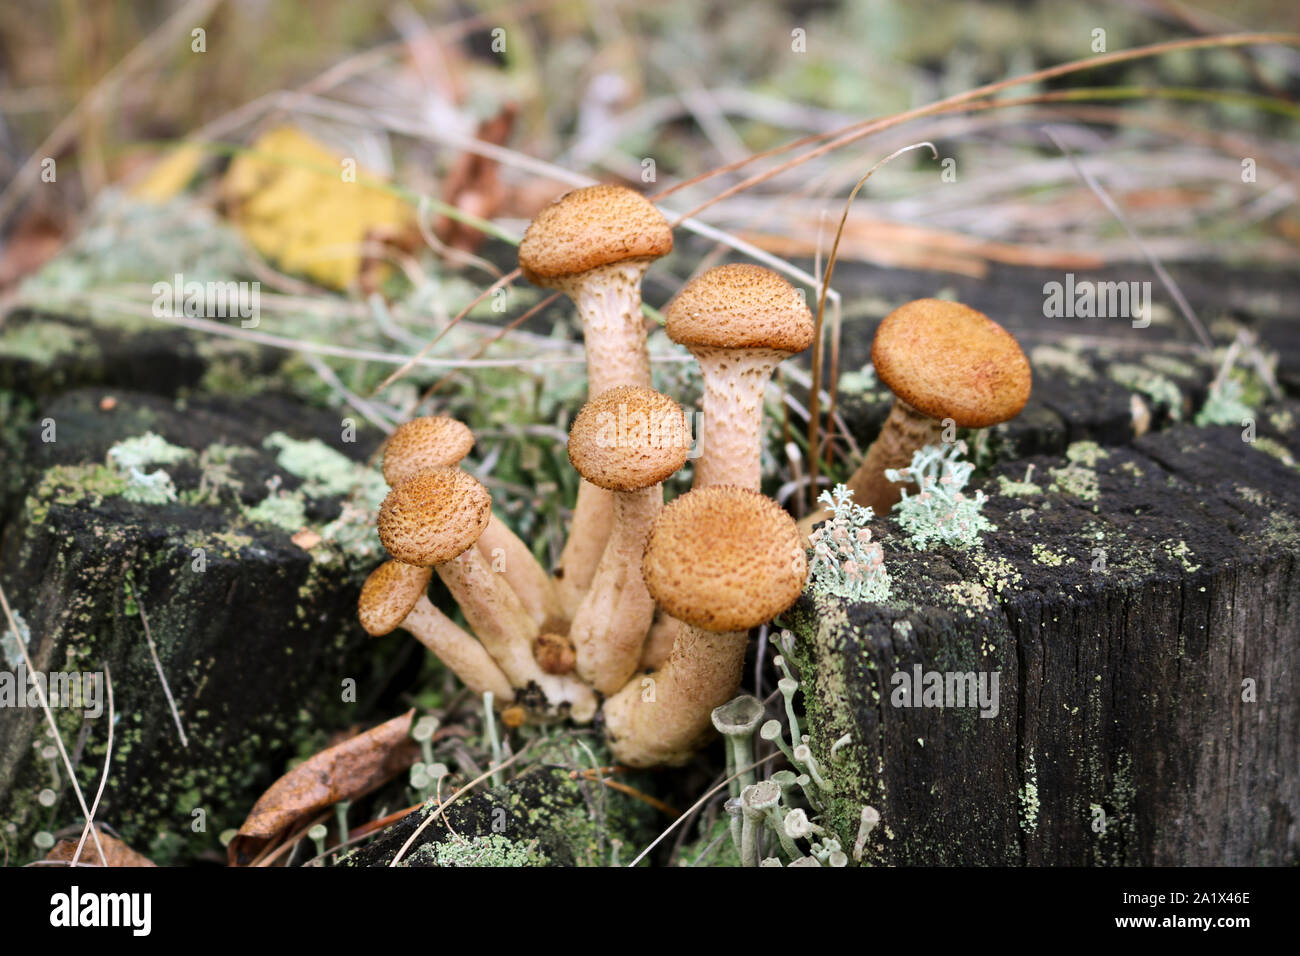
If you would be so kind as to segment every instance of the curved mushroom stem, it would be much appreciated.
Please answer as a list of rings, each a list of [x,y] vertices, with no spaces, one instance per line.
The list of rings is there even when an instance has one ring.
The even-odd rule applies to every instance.
[[[641,280],[653,259],[640,257],[596,268],[553,284],[575,303],[582,323],[588,375],[588,395],[593,398],[618,385],[651,387],[651,376],[645,322],[641,312]],[[566,611],[572,612],[590,586],[607,540],[612,512],[611,492],[582,481],[568,539],[559,561],[559,589],[566,602]]]
[[[489,691],[504,705],[514,698],[514,691],[504,673],[480,643],[458,626],[432,604],[426,596],[422,595],[400,625],[432,652],[457,678],[475,693],[480,695]]]
[[[608,534],[613,518],[613,493],[583,479],[580,484],[567,538],[555,574],[556,588],[565,618],[572,619],[590,586],[608,538]]]
[[[548,706],[558,709],[567,703],[572,718],[581,722],[592,718],[596,709],[596,698],[590,689],[572,677],[546,674],[533,656],[533,643],[539,632],[539,627],[503,578],[492,571],[477,548],[470,548],[458,557],[436,566],[435,570],[448,588],[478,639],[514,687],[526,692],[532,684],[542,693]]]
[[[614,493],[612,530],[590,588],[577,611],[569,635],[576,650],[578,675],[601,693],[610,695],[622,688],[637,668],[648,631],[653,623],[655,606],[641,575],[641,562],[649,529],[662,507],[662,484],[634,491]]]
[[[526,544],[494,513],[475,546],[494,571],[500,563],[500,573],[519,599],[525,609],[540,627],[555,629],[565,617],[553,579],[538,562]]]
[[[671,653],[662,668],[646,677],[635,677],[605,704],[604,713],[614,759],[629,766],[681,765],[713,731],[711,716],[713,709],[731,700],[740,684],[748,636],[747,632],[710,632],[678,621],[678,633]]]
[[[896,398],[889,415],[876,439],[869,448],[862,462],[847,483],[855,504],[872,508],[877,516],[885,514],[901,499],[905,485],[892,483],[885,476],[885,469],[902,469],[909,466],[914,452],[941,439],[942,423],[922,414],[900,399]],[[829,512],[823,504],[799,521],[799,528],[806,537],[817,523],[827,520]]]
[[[764,392],[774,370],[790,353],[769,349],[735,349],[691,347],[703,373],[704,387],[699,442],[699,456],[696,460],[693,488],[730,484],[759,491],[761,481],[761,459]]]
[[[680,623],[662,611],[658,610],[645,641],[637,670],[643,671],[656,670],[664,664],[670,655]]]

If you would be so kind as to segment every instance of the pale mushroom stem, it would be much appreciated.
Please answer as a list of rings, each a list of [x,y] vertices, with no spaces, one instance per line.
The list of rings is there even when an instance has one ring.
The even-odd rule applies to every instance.
[[[643,678],[634,678],[605,704],[604,712],[613,754],[618,763],[639,767],[682,764],[713,732],[711,711],[734,697],[741,680],[748,637],[748,632],[711,632],[678,621],[678,634],[668,659],[661,669]]]
[[[765,349],[732,349],[696,347],[691,350],[700,364],[704,381],[698,457],[695,461],[693,488],[721,485],[733,485],[758,491],[761,484],[761,458],[764,392],[776,366],[788,356],[788,352]]]
[[[596,711],[596,698],[590,689],[572,677],[545,674],[533,655],[533,642],[540,632],[538,626],[514,592],[483,558],[477,548],[470,548],[458,557],[436,566],[435,570],[448,588],[476,636],[515,688],[525,689],[531,684],[537,686],[551,706],[569,705],[571,717],[579,721],[589,720]]]
[[[636,670],[654,670],[659,668],[667,659],[671,652],[679,624],[676,620],[659,610],[645,640],[640,661]]]
[[[641,562],[649,529],[662,507],[662,485],[657,484],[644,489],[614,493],[612,530],[590,588],[578,609],[569,634],[576,650],[578,675],[600,692],[609,695],[621,689],[637,668],[646,637],[654,618],[655,606],[641,575]]]
[[[491,691],[497,700],[505,704],[514,699],[514,690],[506,676],[481,644],[437,609],[423,594],[400,625],[433,653],[460,681],[477,694]]]
[[[641,311],[641,280],[653,259],[639,258],[601,266],[554,284],[575,303],[582,323],[588,378],[588,395],[593,398],[616,386],[651,387],[651,375],[645,321]],[[593,579],[607,540],[612,517],[612,493],[582,481],[569,533],[561,558],[558,588],[567,613],[573,614]]]
[[[475,545],[488,564],[504,578],[523,606],[541,629],[559,630],[565,616],[553,579],[538,562],[528,547],[503,521],[494,514]]]

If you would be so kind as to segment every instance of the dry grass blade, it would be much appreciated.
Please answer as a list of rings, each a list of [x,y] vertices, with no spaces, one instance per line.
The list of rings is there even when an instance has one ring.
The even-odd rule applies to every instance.
[[[71,859],[71,865],[75,865],[79,862],[81,854],[90,831],[94,825],[94,817],[98,809],[108,779],[113,752],[115,712],[111,675],[106,661],[104,665],[108,715],[108,737],[106,745],[104,766],[99,786],[90,810],[90,817],[86,823]],[[110,866],[114,863],[105,863]]]
[[[399,849],[390,863],[389,867],[396,867],[419,836],[428,826],[441,817],[451,805],[471,790],[497,773],[515,763],[529,751],[536,739],[534,738],[513,756],[491,767],[452,794],[444,801],[440,801],[438,806],[416,829]]]
[[[716,168],[663,190],[649,198],[656,202],[680,190],[737,169],[756,161],[828,139],[823,145],[731,186],[693,209],[682,218],[696,215],[710,206],[808,161],[872,134],[917,118],[946,111],[1020,85],[1036,83],[1095,68],[1184,50],[1276,44],[1300,46],[1300,33],[1265,33],[1238,34],[1169,41],[1069,62],[978,87],[929,104],[876,120],[867,120],[825,133],[817,133]]]
[[[94,816],[87,805],[73,767],[55,722],[43,681],[34,683],[42,709],[71,784],[88,827]],[[14,636],[14,642],[20,650],[23,660],[29,674],[35,674],[36,671],[2,586],[0,586],[0,606],[3,610],[7,624]],[[96,828],[90,827],[91,832],[102,864],[107,865],[107,859]]]
[[[858,180],[847,198],[825,268],[816,311],[812,363],[812,383],[809,399],[809,507],[813,507],[817,494],[817,480],[822,457],[820,438],[820,400],[823,359],[822,352],[824,317],[827,293],[832,277],[840,243],[851,207],[858,193],[876,171],[903,153],[923,147],[932,149],[932,158],[939,158],[934,143],[926,141],[902,147],[880,160]],[[834,412],[835,390],[839,376],[833,375],[829,398],[829,411]],[[838,366],[838,329],[837,325],[834,360],[832,366]]]

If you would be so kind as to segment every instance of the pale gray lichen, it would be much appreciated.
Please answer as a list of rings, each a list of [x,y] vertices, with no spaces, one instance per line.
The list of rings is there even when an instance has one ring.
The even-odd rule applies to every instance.
[[[871,532],[866,526],[873,517],[873,509],[853,504],[851,491],[841,483],[830,492],[823,492],[819,500],[831,510],[831,517],[809,537],[814,550],[810,568],[813,592],[852,600],[878,602],[888,600],[892,580],[883,564],[883,548],[872,540]]]
[[[1218,425],[1241,425],[1245,419],[1253,419],[1256,411],[1243,401],[1244,390],[1240,382],[1229,376],[1225,376],[1210,389],[1204,404],[1195,417],[1194,421],[1197,426]]]
[[[131,502],[145,504],[162,504],[177,501],[176,489],[169,473],[161,469],[151,472],[144,471],[150,464],[172,464],[194,456],[192,449],[171,444],[152,431],[117,442],[107,452],[107,463],[125,480],[122,496]]]
[[[908,535],[913,547],[925,551],[931,543],[938,542],[957,548],[970,548],[979,542],[981,532],[996,529],[980,512],[986,499],[982,491],[977,490],[972,497],[962,493],[975,467],[972,463],[959,460],[959,456],[966,451],[965,441],[960,441],[947,445],[930,445],[915,452],[907,469],[886,469],[886,477],[893,482],[915,482],[921,490],[910,497],[904,489],[902,498],[894,507],[899,525]]]

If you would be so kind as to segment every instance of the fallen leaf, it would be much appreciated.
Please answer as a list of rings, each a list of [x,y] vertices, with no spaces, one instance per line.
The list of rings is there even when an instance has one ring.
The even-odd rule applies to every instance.
[[[363,796],[409,768],[419,754],[419,748],[409,733],[414,710],[410,711],[316,754],[281,777],[260,798],[228,847],[228,863],[232,866],[247,866],[265,850],[335,803]]]
[[[505,192],[499,178],[497,160],[474,153],[466,152],[461,154],[443,182],[442,201],[466,214],[485,220],[491,220],[500,208]],[[435,224],[435,233],[448,247],[473,253],[484,237],[477,228],[443,215]],[[480,124],[476,136],[477,140],[504,146],[514,125],[517,109],[516,104],[506,104],[498,114]]]
[[[131,196],[148,202],[161,203],[172,198],[184,190],[196,175],[206,156],[203,148],[193,144],[185,144],[166,153],[130,190]]]
[[[378,180],[357,165],[354,158],[339,156],[294,127],[284,126],[266,132],[251,145],[250,151],[234,158],[221,182],[221,193],[233,219],[256,250],[287,272],[302,274],[330,288],[348,289],[359,277],[366,240],[389,241],[396,237],[418,238],[412,206],[401,198],[372,184]]]
[[[143,855],[138,853],[122,842],[97,827],[99,840],[108,867],[154,867],[157,865]],[[44,860],[72,863],[80,837],[77,839],[60,840],[47,854]],[[88,836],[77,862],[98,866],[102,864],[93,836]]]

